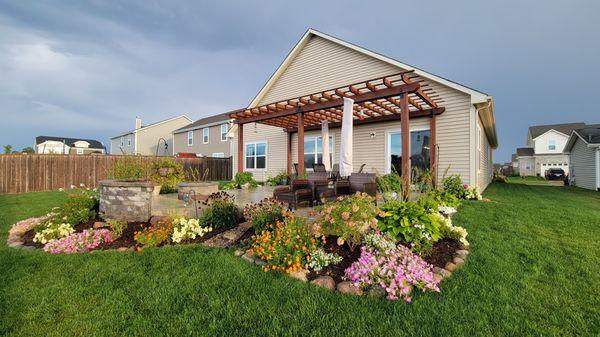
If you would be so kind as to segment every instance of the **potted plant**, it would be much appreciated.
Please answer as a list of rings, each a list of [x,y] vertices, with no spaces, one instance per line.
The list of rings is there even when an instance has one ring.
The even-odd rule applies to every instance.
[[[184,172],[182,164],[176,161],[172,158],[162,158],[162,159],[155,161],[152,166],[151,173],[152,171],[151,178],[154,185],[153,195],[157,195],[161,193],[171,193],[177,191],[177,187],[180,182],[185,181]]]

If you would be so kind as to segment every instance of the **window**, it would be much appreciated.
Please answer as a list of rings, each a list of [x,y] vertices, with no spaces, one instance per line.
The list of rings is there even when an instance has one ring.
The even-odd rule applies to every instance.
[[[323,150],[322,137],[310,137],[304,139],[304,158],[305,168],[312,169],[314,163],[318,163],[316,164],[322,163],[322,156]],[[330,163],[333,163],[333,137],[329,135],[329,141]]]
[[[187,144],[188,146],[192,146],[193,144],[193,131],[188,131],[187,134]]]
[[[227,141],[228,124],[222,124],[220,127],[220,137],[221,141]]]
[[[129,134],[127,140],[127,146],[131,146],[132,140],[131,134]]]
[[[123,147],[124,145],[124,136],[121,136],[120,139],[120,146]]]
[[[256,143],[247,143],[245,150],[245,159],[246,169],[266,169],[266,142],[258,142]]]
[[[224,158],[224,153],[222,152],[218,152],[220,153],[212,153],[212,157],[217,158]]]
[[[77,147],[76,152],[78,155],[80,154],[83,154],[84,152],[84,150],[80,148],[78,148]]]
[[[556,148],[556,143],[554,139],[549,139],[548,142],[548,150],[555,150]]]
[[[430,130],[419,130],[411,131],[411,167],[419,169],[420,171],[424,171],[429,168],[430,140]],[[401,132],[389,133],[388,145],[389,155],[389,166],[390,172],[395,172],[402,175],[401,167],[402,165],[402,145]]]
[[[203,128],[203,142],[204,144],[208,144],[209,142],[209,128]]]

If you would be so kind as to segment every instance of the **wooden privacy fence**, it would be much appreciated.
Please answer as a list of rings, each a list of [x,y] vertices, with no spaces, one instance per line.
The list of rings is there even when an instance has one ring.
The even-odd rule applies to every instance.
[[[116,162],[132,157],[108,155],[63,155],[41,154],[9,154],[0,156],[0,194],[9,193],[19,193],[37,191],[48,191],[83,184],[87,187],[97,187],[98,181],[107,179]],[[232,158],[220,158],[202,157],[200,158],[175,158],[176,162],[181,162],[186,172],[195,169],[202,177],[208,168],[207,180],[230,180],[232,176]],[[165,157],[143,156],[135,156],[135,158],[143,162],[150,163]]]

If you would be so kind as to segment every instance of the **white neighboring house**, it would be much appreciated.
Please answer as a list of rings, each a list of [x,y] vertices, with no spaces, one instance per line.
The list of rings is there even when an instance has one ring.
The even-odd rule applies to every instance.
[[[111,142],[111,154],[116,155],[148,155],[171,156],[174,154],[173,147],[173,131],[190,124],[193,121],[185,115],[182,115],[147,125],[143,125],[140,118],[136,116],[134,129],[110,138]]]
[[[36,139],[35,152],[39,154],[76,154],[80,155],[87,154],[105,154],[105,148],[103,144],[96,140],[89,139],[73,138],[49,136],[38,136]]]
[[[588,189],[596,190],[600,191],[600,125],[574,130],[568,140],[564,150],[570,159],[570,167],[571,171],[570,182],[576,186]]]
[[[566,174],[569,174],[569,157],[563,151],[573,130],[586,127],[585,123],[568,123],[564,124],[540,125],[528,127],[527,146],[522,148],[517,148],[516,155],[516,160],[513,160],[513,168],[519,171],[520,176],[545,176],[546,171],[552,168],[559,168],[564,170]]]

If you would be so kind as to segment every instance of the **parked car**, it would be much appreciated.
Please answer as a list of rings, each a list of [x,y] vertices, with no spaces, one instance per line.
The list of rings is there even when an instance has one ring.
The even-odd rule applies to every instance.
[[[545,178],[548,180],[560,180],[564,181],[565,179],[565,172],[563,169],[559,168],[551,168],[546,171]]]

